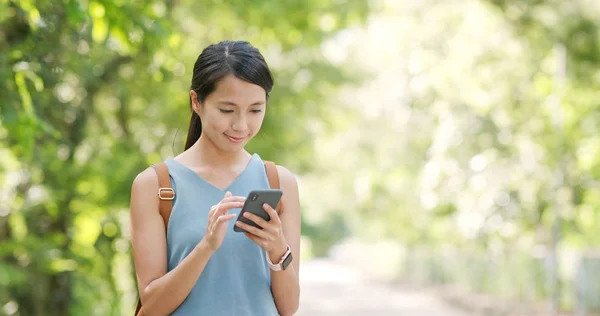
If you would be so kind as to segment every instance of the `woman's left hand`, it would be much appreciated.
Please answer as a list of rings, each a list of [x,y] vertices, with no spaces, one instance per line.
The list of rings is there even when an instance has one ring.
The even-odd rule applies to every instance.
[[[250,239],[267,252],[272,262],[278,262],[287,250],[287,244],[283,233],[280,219],[276,211],[269,205],[265,203],[263,206],[264,210],[270,215],[270,220],[266,221],[260,217],[249,212],[244,212],[243,216],[257,224],[262,229],[254,227],[240,221],[235,222],[237,226],[245,230],[244,234]]]

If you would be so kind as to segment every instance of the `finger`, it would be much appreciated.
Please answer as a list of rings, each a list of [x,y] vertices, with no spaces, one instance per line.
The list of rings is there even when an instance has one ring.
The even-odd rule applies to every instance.
[[[229,191],[228,190],[225,194],[224,199],[228,197],[231,197],[232,195],[233,194]]]
[[[243,206],[243,202],[227,202],[223,203],[220,203],[216,209],[212,217],[216,216],[217,217],[227,213],[230,209],[235,208],[240,208]]]
[[[215,212],[218,207],[218,204],[216,205],[211,206],[208,216],[210,219],[214,214]]]
[[[268,213],[270,217],[270,221],[275,223],[276,224],[281,224],[279,217],[275,209],[272,208],[269,204],[265,203],[263,205],[263,209]]]
[[[266,240],[250,233],[246,232],[244,232],[244,235],[251,240],[256,244],[262,248],[264,249],[268,247],[269,242]]]
[[[234,224],[237,226],[256,236],[267,240],[271,240],[272,236],[266,231],[247,224],[240,221],[238,221]]]
[[[221,223],[227,222],[228,221],[236,217],[236,214],[225,214],[227,215],[222,215],[218,217],[216,222]]]
[[[212,206],[209,212],[208,219],[209,217],[209,221],[215,217],[216,213],[219,208],[220,204],[220,202],[217,204]]]
[[[280,232],[280,224],[277,224],[276,220],[273,220],[277,218],[272,215],[271,216],[271,220],[272,221],[268,222],[262,218],[252,213],[248,212],[244,212],[243,215],[245,217],[252,221],[265,230],[268,231],[271,236],[279,236]]]
[[[243,215],[245,217],[257,224],[259,226],[263,228],[265,228],[270,224],[262,218],[252,213],[248,212],[244,212]]]
[[[223,198],[220,202],[220,203],[227,202],[243,202],[247,199],[245,197],[239,196],[229,196],[231,197]]]
[[[231,220],[231,219],[235,218],[237,214],[229,214],[222,216],[221,219],[222,222]]]
[[[236,214],[225,214],[227,215],[222,215],[218,217],[217,218],[212,224],[211,229],[212,230],[216,229],[217,227],[222,225],[224,223],[234,218],[235,218]]]

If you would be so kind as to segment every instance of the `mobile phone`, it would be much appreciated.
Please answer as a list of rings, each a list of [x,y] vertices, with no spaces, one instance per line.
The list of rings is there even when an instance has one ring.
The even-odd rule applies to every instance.
[[[263,205],[266,203],[275,210],[282,196],[282,190],[278,189],[264,189],[262,190],[253,190],[249,193],[239,214],[237,220],[260,229],[260,226],[243,216],[243,213],[248,212],[252,213],[260,217],[266,221],[270,221],[270,215],[264,210]],[[234,224],[233,228],[235,232],[245,232],[246,230]]]

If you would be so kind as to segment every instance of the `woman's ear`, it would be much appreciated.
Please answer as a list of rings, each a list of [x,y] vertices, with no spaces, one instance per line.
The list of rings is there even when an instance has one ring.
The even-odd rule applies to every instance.
[[[197,113],[199,113],[200,109],[200,103],[197,97],[197,93],[193,90],[190,91],[190,96],[193,110]]]

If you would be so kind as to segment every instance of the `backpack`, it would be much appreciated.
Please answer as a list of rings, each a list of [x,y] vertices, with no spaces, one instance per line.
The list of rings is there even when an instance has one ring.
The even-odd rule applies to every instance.
[[[175,197],[175,193],[171,186],[170,178],[168,168],[165,162],[160,163],[152,166],[157,174],[159,187],[157,194],[159,199],[159,212],[163,219],[166,231],[168,224],[169,217],[171,213],[173,200]],[[280,188],[278,172],[275,163],[268,161],[264,161],[263,160],[270,188],[274,189],[278,189]],[[140,312],[142,305],[140,298],[139,298],[134,316],[144,316]],[[282,203],[281,202],[276,206],[276,211],[279,215]]]

